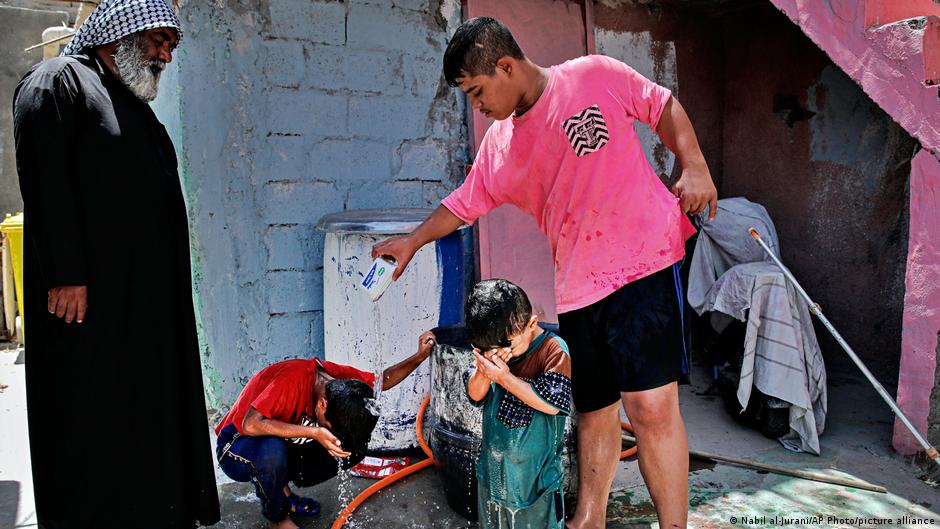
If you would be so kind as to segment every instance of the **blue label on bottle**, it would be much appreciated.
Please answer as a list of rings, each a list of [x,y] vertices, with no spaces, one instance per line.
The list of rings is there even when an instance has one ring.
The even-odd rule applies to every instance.
[[[376,273],[378,267],[378,263],[374,263],[370,270],[362,282],[362,286],[369,290],[374,284],[377,280]]]

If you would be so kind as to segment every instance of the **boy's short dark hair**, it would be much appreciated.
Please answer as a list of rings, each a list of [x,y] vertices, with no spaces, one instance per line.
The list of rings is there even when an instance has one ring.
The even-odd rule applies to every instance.
[[[325,417],[331,426],[330,430],[341,442],[341,448],[350,452],[360,452],[364,451],[377,422],[378,418],[370,412],[366,405],[366,400],[374,397],[373,389],[361,381],[353,379],[337,379],[326,383],[325,394],[327,402]]]
[[[443,58],[444,76],[449,85],[453,87],[459,86],[456,79],[469,75],[474,76],[483,74],[490,75],[494,73],[497,61],[505,55],[522,60],[525,56],[509,29],[497,20],[489,17],[476,17],[466,21],[459,26],[449,43]]]
[[[474,347],[485,350],[495,347],[509,347],[508,338],[523,330],[528,323],[532,315],[531,303],[522,288],[504,279],[492,279],[479,282],[473,288],[465,304],[465,323],[470,340]]]

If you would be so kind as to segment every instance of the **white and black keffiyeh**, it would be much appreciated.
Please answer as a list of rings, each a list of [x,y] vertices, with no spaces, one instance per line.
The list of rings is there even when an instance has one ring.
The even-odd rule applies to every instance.
[[[92,13],[79,29],[63,51],[62,55],[72,55],[80,53],[85,49],[100,46],[114,42],[132,34],[151,29],[169,27],[177,30],[178,38],[182,38],[180,21],[171,7],[163,0],[104,0]]]

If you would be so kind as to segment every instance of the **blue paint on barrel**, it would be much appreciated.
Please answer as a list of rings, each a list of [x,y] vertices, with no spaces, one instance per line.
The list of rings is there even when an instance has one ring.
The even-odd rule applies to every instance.
[[[443,326],[462,324],[464,320],[463,315],[463,308],[465,300],[473,281],[473,259],[472,230],[466,229],[456,231],[438,241],[436,245],[437,258],[442,280],[439,320],[438,325]]]

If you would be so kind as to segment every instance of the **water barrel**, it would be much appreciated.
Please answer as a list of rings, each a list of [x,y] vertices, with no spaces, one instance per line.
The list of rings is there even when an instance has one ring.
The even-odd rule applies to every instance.
[[[374,210],[351,210],[327,215],[320,219],[316,229],[324,232],[324,355],[326,360],[348,365],[376,374],[415,353],[420,334],[441,325],[457,324],[462,321],[464,300],[473,278],[471,231],[466,226],[444,238],[419,250],[400,279],[390,285],[382,297],[374,303],[359,287],[372,261],[371,250],[374,244],[393,235],[409,233],[431,213],[431,209],[378,209]],[[429,390],[430,370],[426,362],[394,389],[380,392],[378,402],[382,413],[369,444],[370,451],[398,451],[418,446],[414,428],[418,408]]]
[[[454,511],[471,520],[477,520],[477,494],[476,463],[479,455],[482,436],[482,410],[470,404],[466,393],[464,376],[474,368],[474,358],[465,329],[461,324],[434,329],[437,344],[431,356],[431,392],[429,408],[429,439],[448,504]],[[575,493],[577,484],[576,449],[576,418],[570,417],[566,426],[563,456],[563,465],[566,471],[565,491]],[[556,326],[542,325],[554,331]]]

